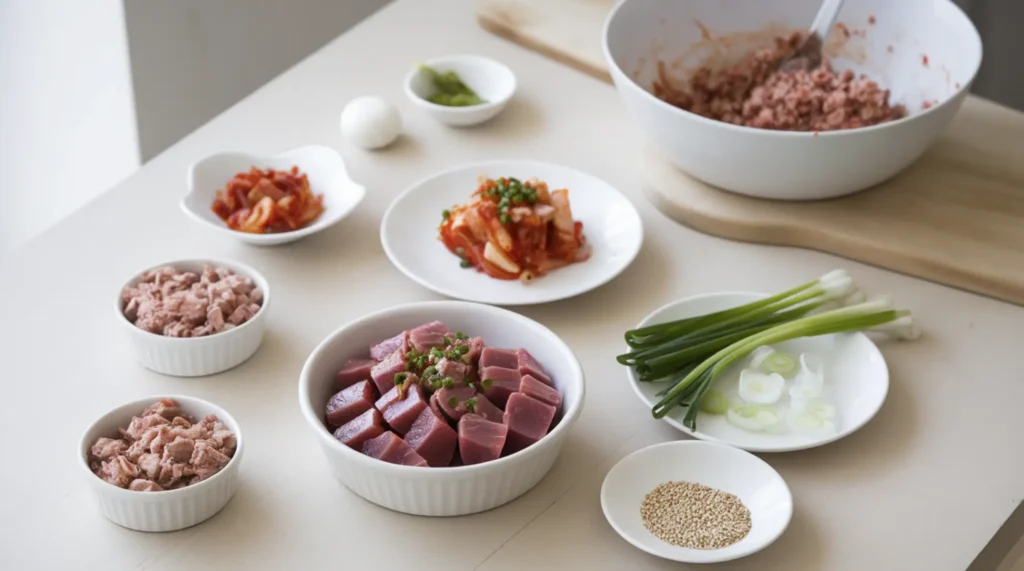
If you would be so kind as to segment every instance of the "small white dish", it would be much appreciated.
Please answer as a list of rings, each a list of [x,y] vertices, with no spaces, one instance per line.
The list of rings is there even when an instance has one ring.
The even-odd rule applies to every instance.
[[[785,452],[817,447],[840,439],[856,431],[872,419],[884,403],[889,387],[888,370],[883,356],[876,346],[865,334],[859,332],[795,339],[772,347],[792,354],[811,353],[824,361],[825,390],[830,404],[836,408],[836,431],[832,434],[817,434],[789,431],[779,434],[751,432],[729,423],[725,415],[716,415],[700,412],[697,418],[698,430],[693,431],[683,425],[686,408],[675,408],[662,419],[672,426],[698,439],[721,442],[752,452]],[[746,292],[727,292],[694,296],[670,303],[656,310],[642,320],[637,327],[687,318],[725,309],[766,297],[765,294]],[[631,366],[627,373],[632,389],[650,409],[663,398],[655,395],[668,384],[640,382]],[[735,385],[742,369],[749,359],[743,359],[722,374],[715,382],[715,388]]]
[[[346,324],[332,333],[317,346],[306,361],[300,374],[298,389],[299,404],[307,426],[319,443],[336,477],[350,490],[371,502],[407,514],[440,517],[466,515],[491,509],[511,501],[533,488],[550,470],[580,415],[585,401],[586,384],[583,371],[572,349],[552,331],[540,323],[508,310],[487,305],[448,300],[406,304],[369,314]],[[325,426],[325,406],[334,392],[337,372],[349,358],[365,358],[368,346],[397,332],[438,319],[454,330],[481,337],[488,347],[524,347],[546,368],[563,400],[562,415],[553,428],[536,443],[520,451],[492,461],[466,466],[430,468],[392,464],[365,455],[341,443]]]
[[[162,374],[183,377],[194,377],[212,375],[235,367],[249,359],[257,350],[262,342],[266,326],[266,316],[271,300],[271,293],[268,281],[253,268],[240,263],[209,259],[190,259],[167,262],[157,265],[138,273],[118,290],[114,306],[116,317],[128,340],[135,360],[146,368]],[[226,267],[238,274],[251,278],[264,294],[260,309],[250,320],[229,330],[207,336],[190,338],[168,337],[147,331],[136,326],[125,317],[121,293],[124,288],[138,284],[145,272],[164,266],[172,266],[179,270],[200,273],[207,264],[217,267]]]
[[[198,398],[176,395],[163,395],[144,398],[120,406],[102,416],[83,433],[79,443],[78,456],[83,475],[93,490],[102,514],[116,524],[132,530],[150,532],[169,532],[193,526],[211,518],[229,502],[237,489],[239,467],[244,449],[244,439],[236,420],[221,407]],[[223,469],[204,481],[179,489],[154,492],[137,492],[111,485],[94,474],[89,467],[88,458],[91,447],[99,437],[118,438],[118,427],[127,427],[133,416],[139,415],[148,406],[164,398],[176,400],[184,411],[197,420],[213,414],[233,432],[237,440],[235,454]]]
[[[676,441],[648,446],[621,459],[608,473],[601,488],[601,505],[606,518],[616,532],[634,546],[650,554],[670,560],[691,563],[709,563],[727,561],[750,555],[770,545],[785,531],[792,517],[793,504],[790,490],[780,475],[766,462],[747,452],[719,443],[688,441]],[[711,550],[691,549],[672,545],[661,540],[646,529],[641,518],[640,509],[646,495],[664,482],[683,481],[708,486],[737,496],[750,511],[752,523],[750,531],[743,539],[727,547]]]
[[[238,152],[228,152],[212,155],[194,163],[188,170],[188,193],[179,204],[184,212],[194,220],[223,234],[253,245],[266,246],[286,244],[326,229],[346,217],[364,198],[366,189],[349,178],[343,159],[337,151],[326,146],[311,145],[294,149],[272,157],[264,157]],[[311,224],[295,231],[269,234],[253,234],[230,229],[211,209],[218,190],[223,188],[238,172],[247,172],[253,167],[286,170],[296,166],[308,176],[311,190],[315,195],[323,195],[324,212]]]
[[[626,269],[639,252],[643,238],[642,222],[637,211],[629,199],[605,181],[568,167],[548,163],[509,160],[474,163],[457,167],[417,182],[398,196],[384,215],[381,227],[381,239],[385,252],[398,269],[411,279],[434,291],[453,298],[499,305],[521,305],[545,303],[576,296],[605,284]],[[475,270],[460,268],[458,259],[437,239],[442,212],[453,205],[466,202],[477,187],[481,175],[491,177],[514,177],[524,180],[534,177],[547,183],[550,189],[568,188],[573,219],[583,222],[583,232],[592,249],[589,259],[553,271],[528,283],[495,279]]]
[[[417,66],[408,73],[404,82],[404,88],[407,96],[413,104],[424,110],[441,123],[459,127],[476,125],[492,119],[504,109],[516,90],[516,77],[508,66],[492,59],[473,55],[450,55],[429,60],[423,63],[439,72],[455,71],[466,86],[473,90],[485,102],[478,105],[462,107],[452,107],[432,103],[426,98],[437,91],[429,74]]]

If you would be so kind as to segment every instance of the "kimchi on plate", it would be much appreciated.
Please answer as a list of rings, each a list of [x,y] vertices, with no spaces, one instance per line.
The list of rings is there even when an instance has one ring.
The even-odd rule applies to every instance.
[[[223,189],[218,190],[212,206],[213,212],[233,230],[250,233],[263,234],[288,232],[303,228],[315,221],[323,212],[323,195],[313,195],[307,176],[294,165],[290,170],[260,169],[253,166],[249,171],[236,174]]]
[[[483,177],[467,203],[454,206],[442,213],[443,220],[439,229],[439,238],[448,250],[460,258],[462,267],[473,268],[497,279],[529,281],[564,266],[589,259],[590,251],[584,235],[582,222],[573,220],[567,188],[549,191],[547,184],[534,178],[522,181],[509,177],[493,179]]]

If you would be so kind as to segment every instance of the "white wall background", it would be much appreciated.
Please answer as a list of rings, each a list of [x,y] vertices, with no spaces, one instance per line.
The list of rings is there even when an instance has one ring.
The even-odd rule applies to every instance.
[[[0,0],[0,254],[26,241],[131,174],[140,164],[158,153],[387,3],[388,0]]]
[[[23,242],[133,172],[138,166],[139,158],[122,3],[118,0],[0,0],[0,178],[0,253]]]

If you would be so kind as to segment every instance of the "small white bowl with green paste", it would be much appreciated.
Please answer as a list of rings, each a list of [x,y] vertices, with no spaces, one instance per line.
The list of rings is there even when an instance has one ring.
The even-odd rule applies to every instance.
[[[515,92],[517,79],[509,67],[497,61],[485,57],[472,55],[451,55],[428,60],[411,70],[405,79],[405,90],[408,97],[415,105],[425,110],[437,120],[445,124],[458,127],[476,125],[492,119],[502,111]]]

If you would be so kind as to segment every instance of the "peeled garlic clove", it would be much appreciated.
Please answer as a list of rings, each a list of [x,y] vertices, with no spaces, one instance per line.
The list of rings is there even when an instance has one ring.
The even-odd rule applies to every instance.
[[[386,100],[376,96],[366,96],[353,99],[343,109],[340,120],[340,127],[343,135],[348,141],[357,146],[366,149],[376,149],[384,147],[396,140],[402,130],[402,121],[398,109]]]
[[[782,394],[785,384],[785,379],[777,373],[766,374],[754,369],[745,369],[740,373],[739,386],[739,394],[742,399],[755,404],[772,404],[778,401]]]

